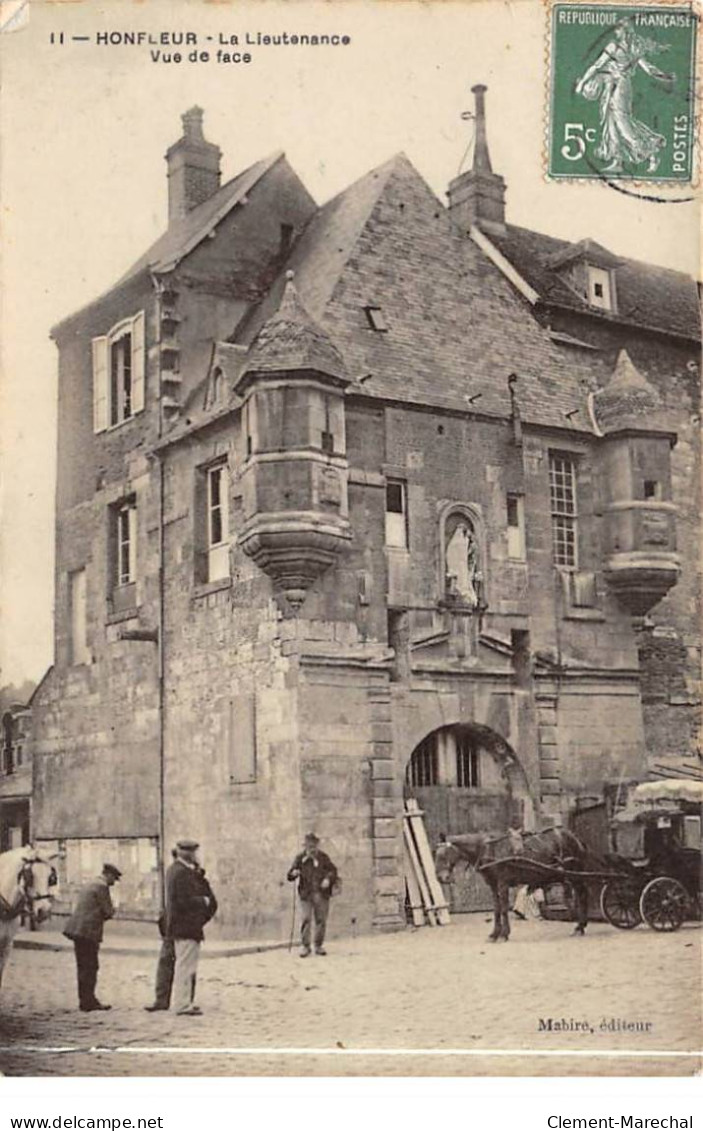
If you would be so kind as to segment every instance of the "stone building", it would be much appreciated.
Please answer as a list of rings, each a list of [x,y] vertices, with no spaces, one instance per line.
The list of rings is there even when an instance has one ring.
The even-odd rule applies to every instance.
[[[0,853],[21,846],[30,842],[30,815],[32,784],[31,727],[31,711],[26,704],[11,704],[2,714],[2,735],[0,741]]]
[[[620,258],[591,242],[571,245],[506,224],[503,180],[491,170],[480,87],[473,168],[451,183],[447,210],[403,154],[395,157],[319,208],[280,152],[220,185],[220,150],[205,139],[197,107],[183,115],[184,135],[168,150],[169,229],[111,290],[55,328],[59,371],[55,665],[34,698],[34,836],[65,846],[68,888],[107,855],[123,868],[122,914],[153,919],[163,858],[178,835],[195,836],[220,900],[222,930],[260,938],[282,930],[291,904],[284,873],[304,831],[314,827],[345,879],[332,916],[336,931],[394,928],[404,920],[401,811],[408,791],[423,801],[430,836],[521,821],[529,828],[553,823],[622,782],[646,778],[650,759],[689,759],[695,528],[692,424],[698,328],[695,285],[684,276]]]

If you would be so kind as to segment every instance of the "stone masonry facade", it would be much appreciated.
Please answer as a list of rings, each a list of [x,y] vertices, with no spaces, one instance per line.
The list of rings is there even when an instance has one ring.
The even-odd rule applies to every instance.
[[[443,207],[405,157],[394,158],[320,209],[280,153],[219,186],[219,152],[202,135],[202,114],[184,115],[185,136],[167,155],[173,203],[168,231],[110,292],[58,325],[59,383],[55,662],[32,701],[33,837],[66,849],[63,880],[69,894],[105,851],[115,855],[126,876],[119,917],[150,922],[158,914],[162,871],[177,837],[194,836],[221,905],[214,931],[262,940],[288,930],[292,895],[284,876],[305,832],[313,828],[343,876],[330,924],[337,933],[394,929],[404,924],[403,802],[412,794],[427,800],[430,836],[517,818],[529,829],[567,822],[574,806],[602,800],[614,782],[644,780],[654,759],[691,759],[697,518],[691,501],[697,439],[689,419],[696,384],[685,344],[603,323],[597,351],[586,348],[590,313],[565,315],[558,342],[554,322],[532,308],[452,209]],[[502,189],[491,184],[490,235]],[[480,213],[485,171],[470,195]],[[202,167],[208,171],[194,198],[188,186]]]

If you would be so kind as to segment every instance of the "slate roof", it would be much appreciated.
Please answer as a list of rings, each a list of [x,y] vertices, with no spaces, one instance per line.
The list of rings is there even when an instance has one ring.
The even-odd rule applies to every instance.
[[[517,401],[524,421],[593,434],[586,401],[588,391],[605,381],[610,373],[599,373],[594,381],[592,354],[582,358],[557,346],[495,266],[456,228],[446,211],[405,156],[400,154],[350,187],[319,211],[307,225],[267,298],[239,327],[234,340],[248,345],[279,304],[287,270],[294,269],[296,285],[305,308],[340,347],[352,379],[371,377],[356,387],[366,396],[439,406],[507,419],[512,413],[507,378],[517,372]],[[378,301],[390,326],[385,334],[370,329],[363,307]]]
[[[594,415],[601,431],[604,435],[630,428],[653,430],[664,426],[660,416],[662,404],[659,394],[634,365],[624,348],[619,354],[611,380],[593,396]]]
[[[312,218],[295,244],[285,265],[266,298],[253,309],[236,330],[235,340],[250,344],[267,320],[277,311],[282,298],[288,270],[293,270],[298,293],[303,299],[305,308],[313,319],[319,319],[370,215],[395,167],[406,158],[401,153],[362,177],[321,207]]]
[[[231,210],[237,204],[241,202],[263,176],[284,156],[281,150],[253,165],[227,182],[211,197],[187,213],[183,218],[171,222],[168,229],[129,269],[118,281],[116,286],[120,286],[147,268],[156,271],[168,271],[195,248]]]
[[[616,268],[617,313],[597,311],[561,278],[555,268],[560,258],[565,261],[572,258],[569,251],[582,249],[587,252],[591,241],[582,241],[576,244],[507,223],[505,234],[486,233],[489,239],[538,293],[545,304],[574,310],[641,327],[677,334],[693,340],[701,340],[701,319],[695,282],[687,274],[628,258],[618,258]],[[601,255],[608,250],[594,244]]]
[[[282,299],[278,310],[264,324],[251,345],[243,374],[288,371],[312,370],[348,382],[344,359],[326,331],[312,319],[300,299],[294,280],[294,272],[288,269]]]

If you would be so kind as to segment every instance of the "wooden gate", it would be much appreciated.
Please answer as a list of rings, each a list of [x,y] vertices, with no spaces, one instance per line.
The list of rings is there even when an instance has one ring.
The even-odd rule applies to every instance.
[[[412,793],[423,812],[429,841],[434,849],[443,835],[449,836],[463,833],[506,829],[513,814],[508,793],[448,785],[413,787]],[[445,887],[451,914],[492,909],[493,904],[488,886],[478,873],[457,867],[454,874],[454,883]]]

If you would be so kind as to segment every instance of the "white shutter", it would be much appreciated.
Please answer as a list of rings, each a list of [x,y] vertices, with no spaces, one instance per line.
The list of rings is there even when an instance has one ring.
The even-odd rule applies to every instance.
[[[94,432],[97,433],[107,429],[108,423],[108,338],[104,336],[92,339]]]
[[[128,511],[129,531],[129,576],[130,582],[136,582],[137,554],[137,505],[130,506]]]
[[[224,464],[222,468],[221,487],[220,495],[221,503],[222,525],[222,535],[224,543],[229,541],[229,507],[230,481],[229,464]]]
[[[132,349],[132,378],[131,401],[132,415],[144,410],[145,351],[145,316],[143,310],[133,318],[131,335]]]

